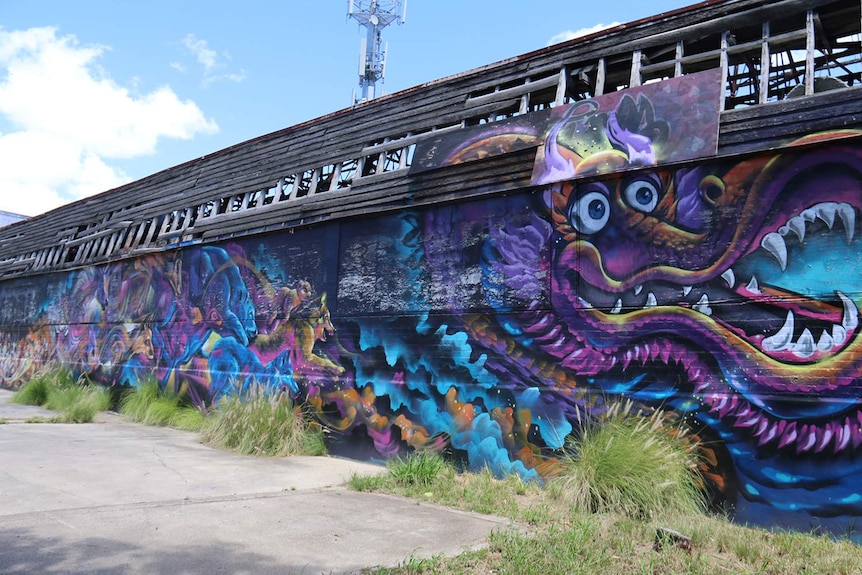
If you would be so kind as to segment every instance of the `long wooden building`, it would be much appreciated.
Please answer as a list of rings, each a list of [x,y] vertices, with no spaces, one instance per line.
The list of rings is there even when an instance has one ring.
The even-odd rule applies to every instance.
[[[862,10],[859,0],[712,0],[602,31],[367,102],[245,142],[35,217],[0,228],[0,385],[14,388],[41,371],[61,366],[107,386],[135,386],[150,377],[204,406],[254,386],[287,393],[309,407],[332,433],[332,450],[357,457],[385,458],[415,449],[442,449],[467,465],[535,479],[552,472],[567,438],[587,416],[601,420],[613,397],[631,400],[637,413],[666,410],[705,442],[704,476],[714,500],[742,521],[850,534],[862,513],[862,354],[858,307],[862,301],[862,251],[856,233],[862,201]]]

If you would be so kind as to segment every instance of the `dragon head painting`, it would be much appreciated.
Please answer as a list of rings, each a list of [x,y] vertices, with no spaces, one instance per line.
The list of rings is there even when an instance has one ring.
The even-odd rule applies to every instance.
[[[677,412],[706,439],[720,468],[714,480],[727,506],[745,521],[852,531],[853,518],[862,512],[862,488],[858,487],[862,438],[862,364],[860,360],[858,272],[862,257],[857,230],[857,213],[862,205],[862,152],[855,131],[839,131],[800,138],[778,153],[659,166],[653,145],[668,133],[646,101],[624,100],[626,123],[613,113],[602,118],[609,148],[587,156],[557,141],[567,119],[551,128],[534,173],[539,212],[528,223],[489,232],[485,284],[507,284],[520,309],[475,337],[486,342],[492,332],[532,351],[532,358],[552,363],[565,374],[550,386],[566,394],[584,387],[600,395],[618,395]],[[516,289],[511,272],[500,282],[501,273],[521,267],[520,278],[549,276],[548,306],[538,304],[529,291]]]
[[[543,448],[559,449],[584,415],[601,411],[609,397],[624,397],[651,408],[675,412],[702,438],[710,463],[706,473],[717,500],[742,521],[851,533],[862,508],[859,449],[862,444],[862,342],[859,337],[859,274],[862,257],[857,230],[857,212],[862,206],[862,134],[848,129],[814,134],[789,142],[778,152],[721,157],[703,151],[698,129],[668,121],[660,117],[650,96],[617,96],[610,111],[587,100],[558,111],[529,138],[522,121],[508,134],[505,125],[485,128],[485,152],[481,135],[470,135],[466,145],[452,146],[447,158],[435,142],[438,165],[457,165],[514,149],[525,142],[540,142],[529,193],[454,210],[430,209],[422,223],[424,260],[431,283],[453,286],[445,296],[423,293],[431,308],[477,310],[448,316],[438,324],[449,337],[463,336],[461,365],[473,371],[457,392],[462,402],[481,406],[495,424],[498,453],[470,454],[480,465],[509,469],[498,461],[500,451],[542,474]],[[391,395],[391,386],[371,377],[381,395]],[[380,336],[374,343],[392,352],[393,344]]]

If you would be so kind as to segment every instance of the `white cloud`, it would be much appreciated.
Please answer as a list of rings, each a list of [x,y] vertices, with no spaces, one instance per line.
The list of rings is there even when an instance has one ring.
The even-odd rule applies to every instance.
[[[597,32],[620,25],[620,22],[613,22],[609,24],[597,24],[594,26],[587,28],[583,28],[576,30],[569,30],[558,33],[550,38],[547,43],[548,46]]]
[[[235,72],[222,72],[231,60],[230,54],[225,51],[221,54],[210,48],[206,40],[197,38],[194,34],[190,33],[183,38],[182,43],[192,54],[203,68],[203,86],[207,86],[217,81],[224,80],[239,83],[245,79],[245,71]],[[184,73],[186,69],[176,62],[170,65]]]
[[[183,39],[183,43],[192,53],[200,64],[203,65],[205,73],[209,73],[212,69],[216,67],[218,56],[216,52],[208,47],[207,41],[202,39],[198,39],[195,35],[190,33]]]
[[[154,153],[160,138],[190,139],[199,134],[214,133],[219,129],[214,121],[206,118],[194,102],[181,99],[166,85],[144,95],[116,84],[98,64],[98,59],[107,48],[100,46],[80,46],[74,36],[58,36],[55,28],[35,28],[8,32],[0,28],[0,118],[14,128],[0,137],[0,209],[30,215],[43,212],[70,201],[120,185],[130,179],[123,171],[110,165],[110,159],[131,158]]]

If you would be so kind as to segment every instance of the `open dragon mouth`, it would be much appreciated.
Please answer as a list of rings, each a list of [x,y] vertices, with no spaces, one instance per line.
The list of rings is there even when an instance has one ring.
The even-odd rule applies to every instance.
[[[618,392],[657,399],[674,392],[645,376],[658,361],[677,375],[699,399],[701,408],[736,428],[744,428],[760,446],[768,444],[801,452],[817,453],[829,449],[836,452],[862,447],[862,410],[853,409],[856,404],[853,388],[838,392],[818,364],[840,354],[857,338],[860,310],[848,294],[855,295],[854,277],[839,270],[856,269],[862,264],[862,252],[856,239],[856,209],[846,202],[820,202],[763,232],[759,244],[716,277],[699,285],[683,286],[667,281],[649,281],[617,294],[580,284],[579,305],[604,314],[604,322],[617,320],[630,342],[607,352],[606,375],[621,382]],[[678,344],[674,318],[698,318],[691,313],[708,316],[707,322],[716,322],[725,345],[756,363],[741,380],[729,373],[712,378],[715,366],[695,348]],[[819,401],[814,393],[823,386],[832,389],[832,401]],[[759,362],[750,355],[755,349],[766,359]],[[660,334],[646,326],[660,327]],[[686,333],[678,334],[685,341]]]
[[[653,281],[638,285],[622,294],[612,294],[584,286],[580,291],[582,305],[616,316],[667,306],[689,309],[709,317],[769,357],[786,364],[809,364],[839,353],[852,341],[858,331],[859,311],[856,304],[845,292],[851,290],[852,278],[834,277],[849,257],[858,258],[862,256],[850,250],[856,234],[856,211],[849,203],[823,202],[815,205],[790,218],[776,230],[763,235],[760,246],[711,281],[691,286],[682,286],[665,281]],[[845,258],[835,261],[835,271],[831,273],[831,258]],[[795,257],[797,251],[803,252],[799,258]]]

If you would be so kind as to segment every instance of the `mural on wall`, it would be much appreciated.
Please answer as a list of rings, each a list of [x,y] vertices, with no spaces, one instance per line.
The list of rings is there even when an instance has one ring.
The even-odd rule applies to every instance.
[[[417,144],[410,173],[415,174],[452,165],[481,160],[527,148],[538,148],[532,183],[543,184],[579,177],[586,168],[592,173],[606,173],[652,165],[710,157],[716,155],[718,144],[719,107],[722,90],[720,69],[712,69],[604,94],[593,98],[454,131],[445,131],[440,136],[426,138]]]
[[[815,525],[845,534],[862,515],[862,399],[862,340],[859,336],[861,250],[856,217],[862,205],[862,145],[852,132],[812,135],[777,153],[662,167],[649,160],[635,170],[635,157],[648,157],[657,116],[646,133],[630,129],[615,142],[637,141],[633,148],[610,143],[625,170],[609,175],[589,153],[572,154],[564,139],[553,138],[533,175],[551,172],[557,151],[574,171],[574,178],[538,180],[536,187],[507,195],[410,210],[369,219],[332,222],[314,228],[253,237],[228,244],[189,248],[72,272],[4,283],[0,290],[2,386],[14,386],[45,366],[62,363],[107,385],[135,386],[148,376],[208,407],[254,384],[285,391],[310,406],[330,430],[334,451],[383,459],[418,447],[445,450],[469,466],[536,479],[552,469],[556,455],[580,418],[601,413],[608,398],[627,397],[646,407],[673,410],[711,449],[708,476],[715,493],[740,520],[808,529]]]

